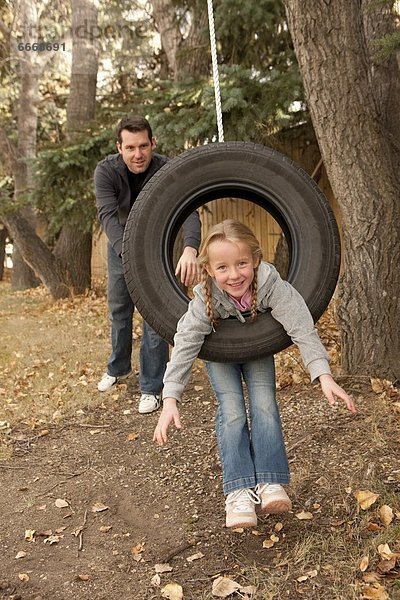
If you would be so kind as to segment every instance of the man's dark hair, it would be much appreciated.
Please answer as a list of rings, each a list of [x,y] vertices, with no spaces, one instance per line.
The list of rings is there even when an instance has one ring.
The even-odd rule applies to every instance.
[[[122,118],[118,124],[116,130],[116,135],[117,139],[120,144],[122,143],[121,133],[123,130],[127,130],[133,133],[144,131],[147,131],[150,141],[152,140],[153,136],[152,130],[150,125],[148,121],[144,117],[138,116],[127,116]]]

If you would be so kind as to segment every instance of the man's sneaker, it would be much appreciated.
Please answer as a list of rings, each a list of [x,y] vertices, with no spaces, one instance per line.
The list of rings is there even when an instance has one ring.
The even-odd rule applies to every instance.
[[[243,527],[253,527],[257,525],[257,518],[255,510],[255,505],[260,503],[259,497],[250,489],[240,489],[228,494],[225,502],[226,508],[226,527],[232,528]]]
[[[261,503],[259,509],[259,514],[273,514],[284,513],[290,511],[292,507],[291,501],[283,487],[278,484],[267,483],[265,484],[258,484],[255,489],[255,491],[259,498]]]
[[[115,385],[121,380],[126,379],[131,373],[131,371],[125,375],[116,377],[117,376],[112,376],[107,373],[104,373],[102,377],[97,386],[99,391],[102,392],[108,391],[110,389]]]
[[[156,395],[148,394],[142,394],[139,402],[139,406],[138,410],[140,414],[147,414],[155,411],[159,409],[161,402],[160,396]]]

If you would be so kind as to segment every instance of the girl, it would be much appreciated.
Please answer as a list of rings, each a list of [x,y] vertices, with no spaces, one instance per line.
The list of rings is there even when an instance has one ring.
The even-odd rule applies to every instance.
[[[292,340],[298,346],[312,381],[319,379],[323,393],[331,406],[336,403],[335,398],[341,398],[351,412],[355,413],[354,400],[333,380],[329,366],[329,356],[323,346],[314,327],[313,319],[301,295],[287,282],[281,279],[274,266],[262,261],[262,251],[256,238],[249,228],[238,221],[226,220],[212,228],[203,242],[198,259],[203,281],[194,288],[194,299],[189,303],[187,312],[178,322],[173,351],[164,376],[163,407],[153,438],[162,446],[167,442],[167,430],[172,421],[178,430],[181,426],[177,404],[189,379],[191,368],[207,335],[217,326],[218,320],[232,315],[244,322],[243,313],[250,311],[252,320],[257,319],[257,313],[271,309],[272,316],[281,323]],[[223,475],[223,489],[226,496],[226,527],[255,526],[257,522],[255,505],[259,504],[259,513],[264,514],[287,512],[291,509],[291,502],[282,485],[289,483],[289,471],[279,414],[275,397],[275,377],[273,356],[265,356],[250,361],[233,363],[206,363],[209,378],[218,401],[216,430]],[[248,390],[250,423],[247,418],[242,379]]]

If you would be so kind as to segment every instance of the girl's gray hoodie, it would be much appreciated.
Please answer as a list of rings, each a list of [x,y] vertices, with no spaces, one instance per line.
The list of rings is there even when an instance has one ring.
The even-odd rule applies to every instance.
[[[281,278],[274,266],[265,262],[261,262],[258,271],[257,311],[264,312],[271,308],[271,314],[283,327],[292,340],[299,348],[304,363],[308,370],[313,381],[323,374],[330,374],[329,356],[321,342],[314,325],[313,319],[303,298],[291,284]],[[164,377],[163,398],[172,397],[179,401],[188,382],[192,366],[199,353],[205,338],[213,329],[207,314],[201,283],[194,287],[194,297],[189,303],[187,312],[179,320],[174,338],[174,347]],[[245,319],[226,293],[217,287],[213,281],[212,293],[215,313],[218,318],[224,319],[234,315],[244,324]]]

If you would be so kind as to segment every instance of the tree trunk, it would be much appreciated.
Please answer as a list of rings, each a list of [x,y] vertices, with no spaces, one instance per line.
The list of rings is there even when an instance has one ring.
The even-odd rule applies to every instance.
[[[179,81],[188,75],[193,77],[207,75],[210,69],[209,44],[207,21],[207,6],[203,0],[192,2],[189,15],[190,25],[186,37],[182,34],[179,22],[176,3],[172,0],[151,0],[154,20],[160,35],[162,48],[166,56],[169,68],[175,81]]]
[[[393,32],[398,26],[399,16],[394,14],[388,4],[384,5],[377,4],[375,0],[363,0],[362,4],[364,25],[372,67],[371,69],[372,85],[379,112],[389,140],[392,146],[392,154],[396,171],[400,171],[400,112],[399,108],[400,88],[399,66],[400,60],[400,50],[385,59],[377,57],[377,41],[382,39],[386,35]]]
[[[160,35],[161,45],[166,56],[169,68],[175,80],[177,79],[177,53],[182,39],[182,35],[180,31],[176,11],[176,7],[171,0],[151,0],[151,4],[153,9],[153,17],[158,31]]]
[[[54,254],[57,259],[60,266],[66,274],[67,281],[74,293],[79,294],[83,294],[90,286],[91,262],[92,238],[91,232],[85,232],[79,231],[76,227],[68,225],[64,225],[58,239]]]
[[[344,241],[344,274],[340,281],[338,313],[342,338],[342,361],[345,372],[355,375],[363,373],[395,380],[400,380],[400,247],[400,221],[399,182],[394,171],[392,146],[387,137],[381,111],[374,90],[360,4],[359,0],[343,0],[336,2],[321,0],[285,0],[289,25],[303,78],[313,124],[331,185],[340,206]]]
[[[211,60],[210,53],[210,44],[208,24],[208,20],[207,3],[203,0],[196,0],[191,11],[191,23],[189,32],[187,36],[182,42],[177,54],[177,62],[176,66],[177,72],[176,79],[183,79],[189,75],[196,76],[207,76],[210,71]]]
[[[70,91],[67,104],[67,132],[69,141],[88,127],[95,114],[96,85],[98,65],[97,53],[95,48],[93,32],[97,31],[97,11],[95,0],[72,0],[72,22],[73,44],[72,66]],[[91,268],[92,234],[76,226],[67,223],[61,230],[54,252],[74,292],[79,294],[90,288],[91,282]]]
[[[19,213],[12,213],[2,218],[13,238],[18,240],[18,246],[23,256],[24,260],[38,275],[48,289],[54,299],[64,298],[70,296],[70,291],[67,286],[63,272],[55,257],[34,230],[28,221]]]
[[[70,90],[67,103],[67,131],[69,139],[73,139],[74,135],[79,133],[87,128],[94,117],[95,111],[96,87],[98,64],[98,59],[93,35],[98,29],[98,14],[96,6],[96,0],[71,0],[72,14],[72,61]]]
[[[17,123],[18,132],[17,155],[13,170],[15,191],[14,196],[17,206],[21,201],[25,204],[29,204],[29,197],[32,187],[32,162],[36,154],[38,89],[39,77],[36,72],[35,53],[27,51],[22,51],[19,63],[20,84]],[[13,255],[13,267],[11,281],[13,289],[26,289],[37,286],[40,282],[28,265],[24,263],[23,254],[19,248],[19,241],[17,237],[13,241],[14,250]],[[24,33],[24,42],[36,42],[35,33],[38,29],[38,17],[35,3],[30,0],[21,0],[19,11],[19,20],[21,29]],[[36,223],[34,212],[30,207],[26,207],[22,213],[35,229]]]

